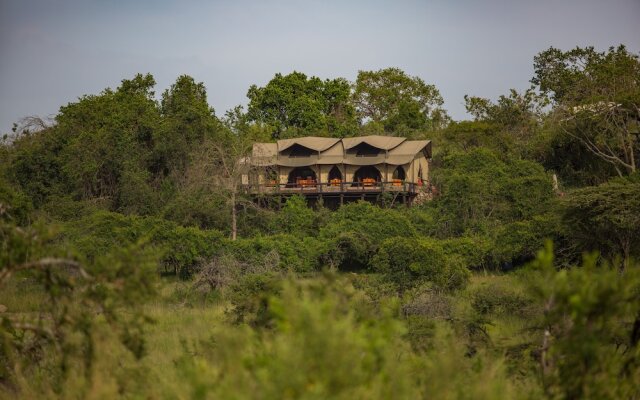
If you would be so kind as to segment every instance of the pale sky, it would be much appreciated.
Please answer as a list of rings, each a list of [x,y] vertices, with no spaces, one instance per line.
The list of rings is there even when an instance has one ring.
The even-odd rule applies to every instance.
[[[228,109],[247,102],[246,93],[251,84],[265,85],[277,71],[286,74],[295,70],[325,78],[345,77],[353,82],[358,71],[398,67],[437,86],[445,100],[445,107],[455,119],[466,119],[463,96],[469,94],[495,99],[510,88],[525,89],[532,74],[533,56],[551,45],[566,50],[578,46],[592,45],[601,50],[623,43],[633,52],[640,52],[640,0],[560,0],[520,1],[516,0],[360,1],[288,1],[56,0],[0,0],[0,133],[10,132],[11,124],[26,115],[54,115],[60,107],[84,94],[95,94],[107,87],[116,88],[122,79],[133,77],[137,73],[152,72],[157,82],[157,96],[183,73],[205,83],[209,101],[219,117]]]

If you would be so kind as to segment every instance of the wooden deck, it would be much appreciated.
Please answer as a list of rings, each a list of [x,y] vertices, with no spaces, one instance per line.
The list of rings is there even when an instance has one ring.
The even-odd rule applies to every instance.
[[[280,184],[251,184],[243,186],[245,193],[257,196],[274,196],[289,197],[293,195],[302,195],[311,199],[339,199],[341,204],[344,200],[355,199],[370,199],[377,198],[386,193],[390,194],[404,203],[410,203],[412,199],[416,196],[421,187],[415,183],[395,181],[393,182],[351,182],[329,183],[319,183],[307,180],[296,183]]]

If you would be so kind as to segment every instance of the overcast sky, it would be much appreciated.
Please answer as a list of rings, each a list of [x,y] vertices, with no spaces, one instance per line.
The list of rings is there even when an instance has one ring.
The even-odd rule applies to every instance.
[[[160,95],[180,74],[189,74],[206,85],[209,101],[218,115],[238,104],[246,104],[246,91],[251,84],[265,85],[278,71],[285,74],[295,70],[325,78],[343,77],[354,81],[358,71],[397,67],[436,85],[445,99],[445,106],[456,120],[466,118],[463,102],[464,94],[495,98],[510,88],[525,89],[532,74],[532,61],[535,54],[551,46],[567,49],[590,45],[602,49],[622,43],[636,53],[640,51],[640,0],[564,0],[358,1],[287,1],[53,0],[0,0],[0,132],[8,132],[13,122],[27,115],[54,115],[60,107],[84,94],[98,93],[106,87],[116,88],[122,79],[146,72],[152,73],[157,81],[156,93]]]

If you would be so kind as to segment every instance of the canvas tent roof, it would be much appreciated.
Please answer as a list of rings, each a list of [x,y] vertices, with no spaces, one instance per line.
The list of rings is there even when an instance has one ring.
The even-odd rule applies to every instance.
[[[315,151],[321,152],[326,150],[336,144],[340,139],[335,138],[313,137],[303,137],[301,138],[287,139],[279,140],[277,143],[278,148],[278,152],[281,152],[292,146],[296,144],[303,146]]]
[[[278,152],[276,143],[254,143],[251,157],[253,165],[258,166],[268,166],[277,164],[277,156]]]
[[[276,165],[290,167],[310,166],[320,164],[326,165],[337,164],[362,165],[388,164],[393,165],[402,165],[410,162],[423,151],[428,158],[431,154],[431,142],[427,140],[408,140],[404,138],[381,136],[365,136],[361,137],[339,139],[331,138],[308,137],[280,140],[276,143],[254,143],[251,162],[255,166],[265,166]],[[359,156],[348,151],[361,143],[365,143],[385,151],[375,156]],[[297,156],[293,157],[281,153],[296,144],[306,147],[319,153],[303,157]]]
[[[347,138],[342,139],[345,151],[350,149],[364,142],[374,147],[387,151],[394,148],[406,140],[406,138],[398,137],[373,135],[369,136],[363,136],[359,137]]]

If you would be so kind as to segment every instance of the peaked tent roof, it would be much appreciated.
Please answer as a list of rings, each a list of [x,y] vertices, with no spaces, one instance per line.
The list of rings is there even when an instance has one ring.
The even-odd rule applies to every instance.
[[[394,148],[405,141],[406,141],[406,138],[398,137],[387,136],[373,135],[368,136],[362,136],[358,137],[346,138],[342,139],[343,144],[346,151],[364,142],[372,146],[386,151],[390,150]]]
[[[277,143],[278,148],[278,152],[281,152],[296,144],[306,147],[315,151],[321,152],[326,150],[336,144],[341,139],[334,138],[316,137],[307,137],[288,139],[278,140]]]
[[[417,140],[413,141],[406,141],[401,144],[390,151],[386,160],[386,163],[390,164],[399,165],[405,164],[409,162],[414,159],[416,154],[417,154],[427,147],[428,151],[427,155],[430,156],[430,151],[431,141],[425,140]]]
[[[425,155],[430,158],[431,152],[431,140],[409,140],[399,137],[377,136],[365,136],[359,137],[338,139],[317,137],[308,137],[280,140],[276,143],[254,143],[252,157],[252,164],[256,166],[265,166],[276,165],[292,167],[316,165],[321,164],[326,165],[342,163],[352,165],[372,165],[385,163],[392,165],[400,165],[409,163],[422,151],[426,151]],[[361,157],[346,151],[364,142],[386,151],[376,156]],[[280,153],[296,144],[303,146],[318,152],[320,154],[312,154],[307,157],[290,157]]]

